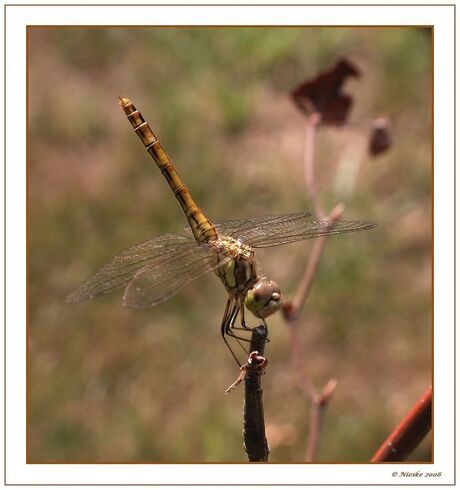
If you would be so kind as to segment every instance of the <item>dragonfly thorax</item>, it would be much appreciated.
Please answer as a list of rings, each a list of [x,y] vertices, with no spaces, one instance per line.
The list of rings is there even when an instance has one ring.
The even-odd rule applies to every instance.
[[[247,290],[252,287],[258,280],[258,276],[254,256],[254,252],[252,248],[231,237],[222,237],[210,243],[214,251],[214,257],[210,260],[216,260],[222,263],[215,271],[222,281],[228,292],[235,296],[244,296]]]
[[[241,243],[241,241],[232,237],[225,236],[211,242],[210,244],[216,253],[222,255],[227,256],[231,256],[235,258],[240,258],[251,259],[254,255],[254,250],[249,246],[245,244]]]
[[[218,275],[229,293],[236,297],[240,297],[244,302],[245,306],[256,316],[260,318],[265,318],[277,311],[282,306],[282,299],[280,289],[278,285],[275,281],[270,281],[265,278],[260,278],[257,272],[257,265],[254,256],[254,251],[250,246],[243,244],[238,240],[231,237],[222,237],[211,243],[217,258],[223,262],[216,270],[217,275]]]

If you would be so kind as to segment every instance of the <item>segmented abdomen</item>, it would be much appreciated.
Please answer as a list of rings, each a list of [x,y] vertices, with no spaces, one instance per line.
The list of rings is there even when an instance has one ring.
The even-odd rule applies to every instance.
[[[124,97],[120,97],[120,103],[128,119],[149,153],[154,159],[175,195],[181,206],[185,214],[196,240],[202,242],[208,242],[217,238],[217,232],[215,228],[196,204],[186,186],[178,174],[176,169],[166,152],[146,121],[130,100]]]

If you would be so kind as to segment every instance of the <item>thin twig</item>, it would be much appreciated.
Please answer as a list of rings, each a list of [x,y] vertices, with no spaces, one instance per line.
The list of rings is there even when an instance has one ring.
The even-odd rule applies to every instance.
[[[326,242],[326,237],[322,236],[315,240],[305,271],[293,300],[282,309],[289,328],[294,367],[301,377],[303,388],[310,401],[310,428],[308,436],[306,455],[306,461],[315,461],[319,446],[322,422],[324,411],[338,383],[335,379],[330,379],[323,389],[321,393],[317,391],[305,368],[306,364],[304,354],[300,347],[300,343],[298,335],[298,315],[310,292]],[[320,220],[325,219],[333,223],[341,217],[344,209],[343,203],[336,205],[326,218],[319,202],[316,186],[315,173],[315,152],[316,130],[321,118],[319,114],[313,113],[308,120],[305,143],[304,163],[307,189],[311,199],[316,217]]]
[[[305,368],[306,363],[303,352],[300,346],[300,341],[298,335],[298,322],[297,317],[287,320],[290,335],[291,347],[293,354],[294,369],[299,373],[304,390],[310,401],[310,423],[305,460],[309,462],[315,461],[319,447],[320,436],[324,411],[337,386],[337,381],[331,378],[319,394],[307,372]]]
[[[289,319],[297,317],[309,294],[314,279],[316,275],[317,270],[324,248],[326,242],[327,236],[323,236],[316,239],[313,245],[305,271],[293,300],[285,312]],[[326,219],[331,222],[331,224],[340,219],[341,215],[343,214],[344,208],[343,204],[339,204],[335,206]]]
[[[305,368],[305,361],[298,333],[298,322],[296,318],[287,320],[287,321],[291,345],[291,349],[293,354],[292,358],[295,371],[299,373],[304,390],[310,400],[314,400],[317,396],[317,391]]]
[[[314,211],[317,218],[321,220],[324,218],[324,214],[320,205],[317,195],[315,175],[315,167],[314,163],[315,147],[316,129],[321,120],[320,114],[315,112],[308,119],[306,130],[304,157],[304,161],[306,184],[307,189],[312,201]]]
[[[374,119],[361,119],[353,121],[333,120],[329,120],[325,123],[319,123],[319,126],[329,127],[332,126],[337,126],[343,128],[352,129],[356,127],[362,132],[363,129],[367,129],[371,128],[374,121]]]
[[[308,118],[305,139],[304,162],[306,184],[307,190],[311,198],[315,214],[318,220],[327,220],[333,223],[339,219],[343,213],[344,209],[344,204],[339,204],[334,207],[326,218],[320,204],[317,192],[315,174],[315,152],[316,130],[321,121],[321,115],[318,113],[314,113]],[[315,242],[306,267],[305,272],[293,301],[283,310],[286,317],[290,319],[296,317],[307,298],[319,264],[327,237],[323,236],[318,238]]]
[[[402,461],[407,458],[424,438],[431,428],[432,420],[432,389],[430,386],[409,412],[400,422],[371,459],[371,462],[379,462]]]
[[[244,378],[244,420],[243,427],[244,447],[250,462],[267,462],[270,450],[265,433],[264,413],[263,408],[261,380],[261,374],[263,374],[266,361],[265,362],[248,369]],[[268,332],[266,326],[260,326],[253,329],[251,340],[251,352],[249,364],[253,353],[257,352],[259,357],[264,360],[263,355]]]
[[[307,447],[306,456],[305,458],[307,462],[311,462],[315,460],[319,449],[320,436],[322,424],[323,412],[334,392],[338,382],[334,379],[330,379],[323,389],[322,393],[319,396],[317,395],[311,404],[310,424],[310,428]]]

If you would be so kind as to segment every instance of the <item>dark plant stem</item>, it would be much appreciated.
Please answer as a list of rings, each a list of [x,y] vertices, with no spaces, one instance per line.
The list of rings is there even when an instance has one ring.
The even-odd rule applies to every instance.
[[[248,369],[247,373],[244,379],[244,418],[243,427],[244,447],[250,462],[267,462],[270,450],[265,433],[265,428],[262,395],[263,391],[261,385],[261,374],[263,374],[263,369],[256,369]],[[260,326],[253,329],[251,340],[251,352],[257,351],[261,357],[263,355],[268,332],[266,326]]]
[[[371,459],[371,462],[380,462],[403,461],[408,457],[423,439],[430,430],[432,422],[432,389],[430,386],[424,393],[420,400],[416,403],[405,417],[400,422]]]

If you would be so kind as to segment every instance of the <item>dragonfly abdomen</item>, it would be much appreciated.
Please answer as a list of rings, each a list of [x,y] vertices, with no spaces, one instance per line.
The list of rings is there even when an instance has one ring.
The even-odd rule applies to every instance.
[[[124,97],[120,97],[120,103],[128,119],[149,153],[152,157],[161,171],[175,195],[181,206],[186,216],[195,238],[198,242],[208,242],[217,238],[217,232],[215,228],[196,204],[191,195],[188,189],[178,174],[176,169],[166,152],[148,124],[143,117],[130,100]]]

